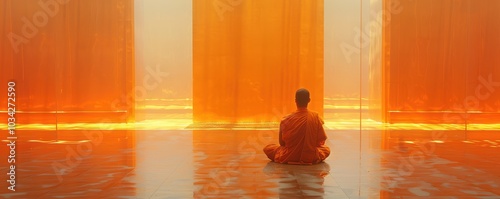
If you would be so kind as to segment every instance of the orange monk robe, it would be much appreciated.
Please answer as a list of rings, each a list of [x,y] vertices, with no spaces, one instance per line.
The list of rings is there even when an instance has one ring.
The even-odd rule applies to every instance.
[[[331,150],[326,146],[324,144],[327,137],[323,127],[323,121],[316,112],[310,111],[306,108],[299,108],[297,111],[283,118],[280,124],[279,140],[280,146],[275,144],[271,144],[265,147],[264,151],[268,158],[275,162],[293,164],[312,164],[319,163],[329,156]]]

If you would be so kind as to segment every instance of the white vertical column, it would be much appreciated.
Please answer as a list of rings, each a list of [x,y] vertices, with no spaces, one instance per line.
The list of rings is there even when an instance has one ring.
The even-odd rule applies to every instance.
[[[152,119],[162,117],[163,119],[171,117],[165,113],[174,114],[186,114],[186,110],[190,111],[192,96],[192,1],[184,0],[135,0],[135,31],[136,65],[136,78],[137,120]],[[163,115],[157,115],[160,111]]]
[[[136,100],[136,120],[140,123],[146,120],[152,121],[146,127],[164,129],[173,123],[178,123],[179,117],[186,115],[185,108],[191,113],[191,109],[185,106],[191,106],[192,92],[192,0],[135,0],[134,11],[135,28]],[[192,197],[193,191],[193,167],[192,163],[193,151],[191,131],[177,131],[171,132],[151,131],[137,133],[136,165],[133,182],[137,183],[136,195],[140,198],[161,198],[167,196],[178,198],[185,198]],[[164,153],[175,153],[175,155],[169,155]],[[166,132],[169,136],[163,136]],[[165,161],[157,161],[162,158]],[[174,157],[169,159],[164,157]]]

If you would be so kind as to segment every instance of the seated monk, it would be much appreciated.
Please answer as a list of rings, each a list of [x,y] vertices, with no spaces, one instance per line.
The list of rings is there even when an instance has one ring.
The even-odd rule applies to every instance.
[[[273,161],[278,163],[295,164],[311,164],[320,163],[328,157],[330,153],[330,149],[324,145],[327,137],[323,127],[323,121],[316,112],[310,111],[306,108],[310,100],[310,95],[308,90],[304,89],[300,89],[296,91],[295,99],[297,110],[291,114],[283,118],[280,124],[279,137],[279,146],[275,144],[271,144],[265,147],[264,151],[268,158]]]

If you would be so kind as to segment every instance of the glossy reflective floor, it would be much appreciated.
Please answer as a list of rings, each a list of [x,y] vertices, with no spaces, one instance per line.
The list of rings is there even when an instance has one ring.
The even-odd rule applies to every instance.
[[[329,139],[327,145],[332,148],[332,153],[325,163],[311,166],[282,165],[269,162],[261,150],[267,143],[275,143],[277,139],[277,130],[135,130],[83,131],[79,130],[55,131],[26,131],[18,131],[17,149],[16,192],[8,192],[5,180],[1,181],[0,196],[4,198],[285,198],[494,198],[500,198],[500,135],[497,131],[433,130],[367,130],[362,132],[354,130],[328,130]],[[1,161],[1,173],[7,173],[6,161]],[[2,147],[0,157],[7,157],[7,151]]]

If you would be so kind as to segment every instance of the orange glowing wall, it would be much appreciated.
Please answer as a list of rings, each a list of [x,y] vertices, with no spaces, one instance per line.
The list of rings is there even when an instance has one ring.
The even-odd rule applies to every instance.
[[[125,121],[133,119],[134,105],[134,71],[133,0],[69,0],[65,1],[57,0],[28,0],[24,1],[4,0],[0,2],[0,42],[0,87],[4,94],[0,99],[0,110],[6,111],[7,81],[16,81],[16,115],[18,123],[93,122]]]
[[[384,0],[385,11],[390,11],[386,8],[398,5],[401,12],[393,13],[385,13],[383,35],[383,67],[386,120],[390,122],[469,123],[490,123],[498,122],[500,117],[500,14],[500,1],[494,0],[445,0],[441,1],[427,0],[410,1]]]
[[[213,1],[199,0],[193,0],[193,117],[195,122],[257,122],[278,121],[283,115],[295,110],[294,95],[296,89],[303,87],[308,88],[311,93],[310,109],[323,113],[323,1],[276,0],[272,1],[227,1],[217,0]]]

